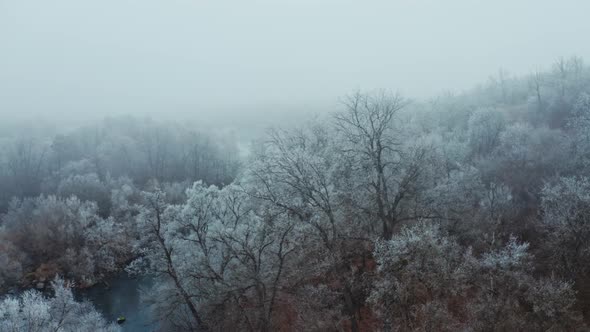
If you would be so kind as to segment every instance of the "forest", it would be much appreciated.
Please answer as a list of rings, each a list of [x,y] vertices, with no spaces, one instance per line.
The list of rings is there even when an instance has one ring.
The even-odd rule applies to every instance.
[[[307,119],[300,125],[277,125],[252,141],[246,154],[240,152],[235,136],[178,123],[132,117],[105,118],[103,122],[72,128],[4,128],[0,133],[0,290],[0,331],[117,331],[122,327],[105,319],[92,303],[75,298],[75,290],[91,287],[124,270],[135,276],[149,275],[155,282],[141,297],[161,331],[585,331],[590,321],[590,71],[580,57],[559,58],[548,70],[517,78],[500,71],[488,81],[462,94],[445,94],[427,101],[413,100],[388,90],[358,91],[343,97],[338,110]]]

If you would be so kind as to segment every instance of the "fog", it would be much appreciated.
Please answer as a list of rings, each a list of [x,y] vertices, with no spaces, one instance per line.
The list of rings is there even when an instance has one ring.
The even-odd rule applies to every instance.
[[[91,1],[69,0],[0,0],[0,114],[6,122],[12,119],[100,118],[112,114],[188,115],[198,118],[247,118],[249,114],[281,116],[288,112],[311,112],[335,109],[339,97],[357,89],[383,88],[397,90],[412,98],[427,98],[446,91],[458,92],[485,81],[501,68],[512,74],[520,75],[548,66],[560,56],[577,55],[586,59],[590,53],[590,46],[583,37],[590,29],[586,15],[590,7],[585,1],[508,1],[439,0],[397,1],[298,0],[294,1],[197,1],[111,0]]]
[[[0,331],[126,332],[309,331],[590,331],[590,55],[588,5],[581,1],[371,0],[254,0],[250,1],[146,0],[0,0]]]

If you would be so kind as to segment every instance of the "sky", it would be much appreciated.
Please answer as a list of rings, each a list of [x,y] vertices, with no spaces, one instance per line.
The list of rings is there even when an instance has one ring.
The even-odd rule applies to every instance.
[[[399,91],[409,98],[427,98],[446,91],[460,92],[486,80],[501,68],[509,73],[523,75],[539,68],[547,68],[559,57],[577,55],[589,60],[590,2],[584,0],[278,0],[0,0],[0,121],[20,117],[68,118],[122,114],[191,114],[197,117],[236,116],[256,110],[260,115],[334,108],[340,97],[356,90],[388,89]]]

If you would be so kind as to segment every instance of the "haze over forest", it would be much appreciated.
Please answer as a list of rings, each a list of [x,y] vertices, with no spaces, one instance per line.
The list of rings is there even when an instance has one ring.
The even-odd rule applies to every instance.
[[[590,29],[586,14],[590,5],[580,0],[546,1],[397,0],[393,1],[309,0],[199,1],[113,0],[93,1],[59,0],[54,1],[2,0],[0,6],[0,113],[7,119],[28,119],[39,116],[50,121],[57,119],[99,119],[107,115],[120,114],[203,117],[225,120],[264,121],[257,116],[281,113],[335,110],[340,97],[355,90],[387,89],[398,90],[408,97],[424,99],[449,91],[458,93],[482,83],[501,69],[517,77],[548,66],[560,56],[590,56],[590,45],[582,38]]]
[[[0,0],[0,332],[215,332],[236,331],[421,332],[590,331],[590,56],[588,4],[581,1],[475,1],[471,0],[321,1],[58,0],[54,1]]]

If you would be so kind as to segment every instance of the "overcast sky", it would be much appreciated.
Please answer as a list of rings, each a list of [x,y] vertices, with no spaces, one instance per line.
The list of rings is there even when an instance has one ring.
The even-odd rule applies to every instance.
[[[547,67],[559,56],[579,55],[589,60],[590,2],[585,0],[356,0],[93,0],[0,0],[0,113],[5,120],[8,114],[31,115],[140,113],[147,112],[188,112],[237,111],[256,108],[267,110],[315,108],[333,104],[338,97],[357,89],[385,88],[399,90],[409,97],[424,98],[446,90],[461,91],[485,80],[501,68],[516,74],[524,74],[538,67]]]

